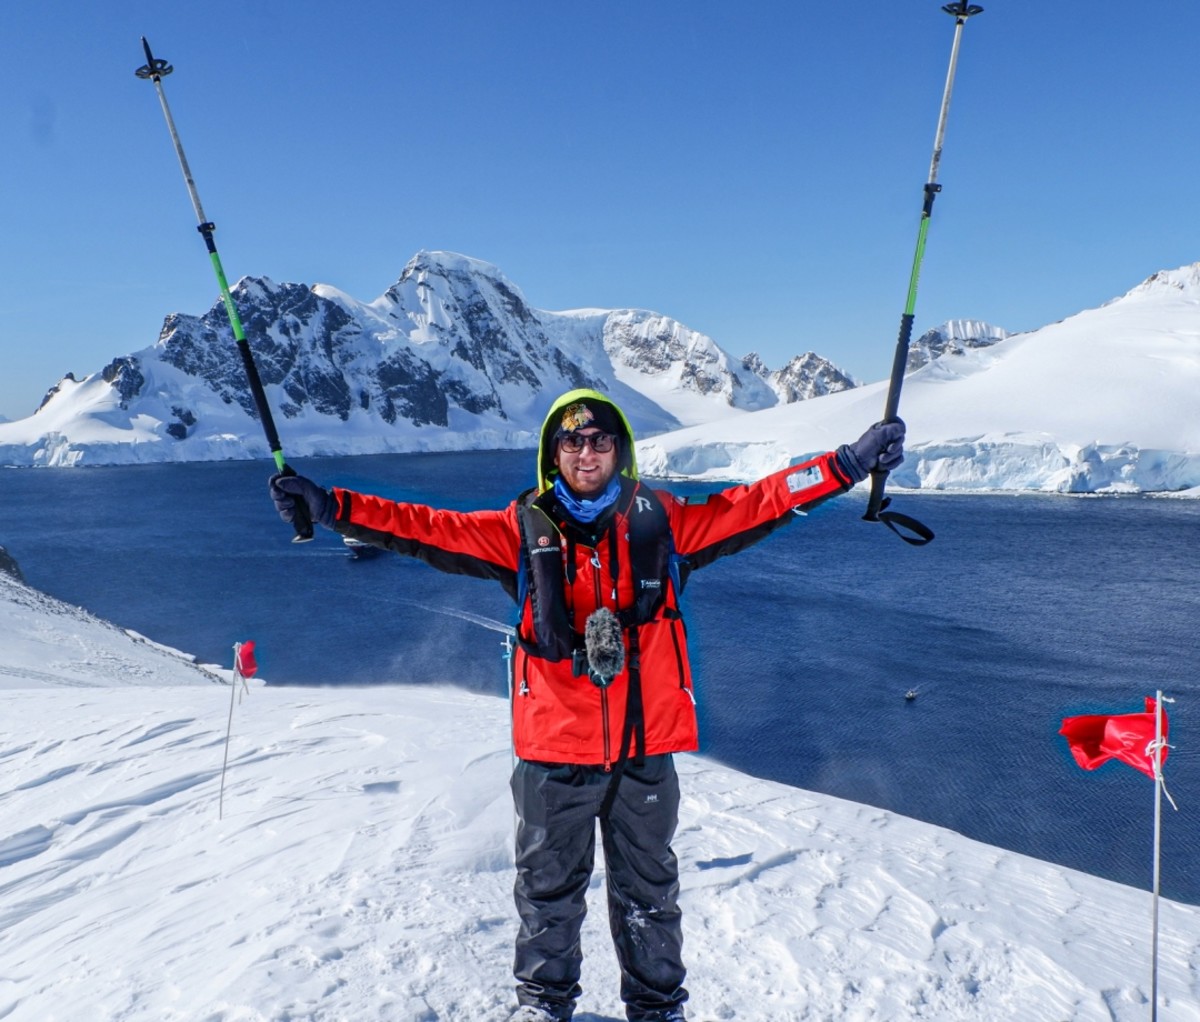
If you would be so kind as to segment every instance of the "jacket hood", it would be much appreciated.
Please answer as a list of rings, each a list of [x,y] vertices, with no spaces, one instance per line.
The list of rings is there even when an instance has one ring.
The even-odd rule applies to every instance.
[[[554,462],[555,448],[555,435],[559,429],[564,411],[573,403],[602,404],[611,408],[623,431],[619,441],[620,450],[618,462],[618,473],[634,480],[638,479],[634,446],[634,435],[626,416],[617,404],[596,390],[586,388],[569,391],[558,398],[551,407],[543,423],[540,435],[538,454],[538,491],[543,492],[551,488],[557,472]]]

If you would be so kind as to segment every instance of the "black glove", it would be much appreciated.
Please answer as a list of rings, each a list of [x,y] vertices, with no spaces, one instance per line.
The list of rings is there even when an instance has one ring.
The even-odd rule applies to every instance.
[[[905,435],[905,424],[899,418],[885,423],[877,423],[869,428],[854,444],[840,446],[836,452],[839,468],[856,483],[865,479],[873,470],[892,471],[903,462],[903,443]]]
[[[269,478],[269,493],[281,518],[289,524],[293,522],[297,498],[306,504],[312,521],[332,530],[338,509],[337,502],[331,494],[307,478],[298,475],[277,473]]]

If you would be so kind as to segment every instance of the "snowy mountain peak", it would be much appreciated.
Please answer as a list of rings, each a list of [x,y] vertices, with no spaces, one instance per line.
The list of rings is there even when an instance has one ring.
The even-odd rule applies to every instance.
[[[752,352],[743,358],[742,363],[747,369],[766,381],[776,394],[781,403],[787,404],[849,389],[859,386],[858,381],[825,358],[809,351],[790,360],[781,370],[770,370],[756,352]]]
[[[1158,293],[1182,293],[1200,302],[1200,261],[1171,270],[1158,271],[1128,292],[1120,299],[1151,295]]]
[[[641,377],[659,393],[674,392],[691,403],[696,411],[676,411],[677,418],[686,423],[721,417],[731,412],[756,410],[774,405],[777,397],[758,377],[717,345],[712,339],[665,316],[644,310],[612,311],[606,318],[603,330],[603,346],[621,380],[632,385]]]
[[[412,277],[435,276],[469,278],[479,278],[496,282],[519,294],[519,288],[495,265],[483,260],[457,253],[445,251],[420,250],[409,260],[401,274],[400,282]]]
[[[398,280],[374,305],[378,308],[396,306],[417,314],[412,321],[418,327],[432,328],[433,335],[425,334],[424,339],[433,339],[438,330],[451,328],[457,313],[479,314],[484,306],[497,317],[510,316],[519,322],[528,325],[537,321],[519,289],[494,265],[455,253],[421,251],[409,261]]]

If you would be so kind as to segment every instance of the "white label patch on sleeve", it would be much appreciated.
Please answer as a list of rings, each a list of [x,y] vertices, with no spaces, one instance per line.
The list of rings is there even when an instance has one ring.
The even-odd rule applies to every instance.
[[[785,476],[789,492],[796,493],[808,489],[825,481],[825,476],[819,464],[815,464]]]

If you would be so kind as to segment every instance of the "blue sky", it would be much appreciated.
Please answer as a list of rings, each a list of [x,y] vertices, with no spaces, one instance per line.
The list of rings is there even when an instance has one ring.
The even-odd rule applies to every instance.
[[[379,296],[420,248],[453,250],[499,265],[536,308],[645,307],[673,316],[739,355],[755,349],[774,367],[811,348],[867,381],[886,377],[895,345],[954,26],[936,0],[722,3],[705,0],[407,4],[300,0],[48,2],[7,11],[0,58],[0,269],[3,273],[0,416],[25,417],[67,370],[81,377],[154,342],[167,313],[207,311],[218,293],[152,84],[136,79],[142,34],[176,68],[165,89],[228,275],[333,285],[365,301]],[[987,11],[966,26],[916,314],[917,332],[951,318],[981,318],[1013,331],[1036,328],[1119,295],[1155,271],[1200,260],[1195,42],[1200,36],[1200,4],[1148,5],[1119,0],[983,0]]]

